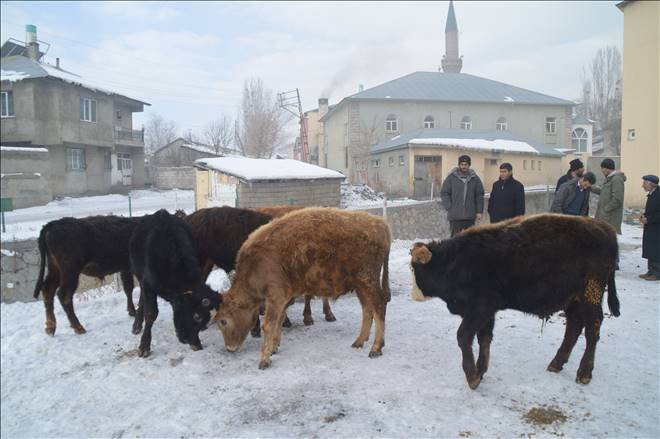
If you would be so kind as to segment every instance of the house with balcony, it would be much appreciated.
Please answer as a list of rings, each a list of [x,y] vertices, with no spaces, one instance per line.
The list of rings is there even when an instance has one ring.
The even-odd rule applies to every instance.
[[[46,179],[53,196],[103,194],[132,187],[143,187],[145,182],[143,130],[133,130],[133,113],[142,112],[148,103],[115,92],[92,83],[60,66],[59,57],[54,65],[45,62],[36,37],[36,27],[28,25],[26,44],[10,39],[2,45],[0,96],[2,146],[8,148],[38,148],[48,150],[49,172],[39,177]],[[3,174],[12,174],[12,169],[4,169],[11,164],[3,163]],[[4,195],[5,182],[3,180],[3,196],[20,196],[20,193]]]

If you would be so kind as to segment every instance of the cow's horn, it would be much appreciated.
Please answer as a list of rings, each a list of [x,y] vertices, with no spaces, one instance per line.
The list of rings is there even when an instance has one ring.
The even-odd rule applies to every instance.
[[[429,249],[425,246],[419,246],[415,248],[411,251],[412,258],[412,262],[415,263],[425,264],[429,262],[432,258],[432,254]]]

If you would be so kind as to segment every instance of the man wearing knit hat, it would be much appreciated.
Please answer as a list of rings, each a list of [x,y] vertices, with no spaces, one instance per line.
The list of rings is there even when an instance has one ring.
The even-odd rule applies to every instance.
[[[605,178],[605,182],[600,186],[596,185],[592,186],[591,191],[596,194],[599,195],[595,219],[602,220],[610,224],[614,227],[618,234],[621,234],[621,226],[623,214],[624,188],[624,184],[626,177],[622,172],[615,170],[615,162],[611,159],[607,158],[601,161],[601,171]]]
[[[638,277],[651,281],[656,281],[660,280],[660,192],[658,189],[659,180],[658,176],[652,175],[647,175],[642,177],[643,181],[642,187],[648,194],[644,212],[639,220],[644,226],[643,236],[642,257],[648,260],[648,272]]]
[[[570,162],[570,168],[566,174],[560,177],[556,185],[555,191],[557,192],[562,184],[568,181],[577,177],[582,177],[584,170],[584,165],[580,159],[575,159]]]
[[[447,216],[450,223],[452,237],[461,231],[475,224],[475,221],[481,220],[484,206],[484,189],[481,180],[471,168],[471,158],[467,155],[460,155],[458,162],[458,167],[453,169],[443,183],[441,190],[441,198],[443,205],[447,211]]]

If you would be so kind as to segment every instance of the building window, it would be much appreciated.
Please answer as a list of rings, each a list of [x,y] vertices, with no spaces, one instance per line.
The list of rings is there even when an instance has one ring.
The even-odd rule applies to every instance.
[[[405,163],[405,159],[403,155],[400,155],[399,158],[399,166],[403,166]]]
[[[523,170],[527,170],[527,160],[523,160]]]
[[[0,106],[1,108],[1,117],[14,117],[13,95],[13,91],[2,91],[1,94]]]
[[[97,122],[97,101],[92,99],[84,98],[80,98],[80,120],[88,122]]]
[[[391,114],[387,116],[386,123],[386,132],[398,132],[398,121],[395,114]]]
[[[587,152],[587,144],[588,134],[586,130],[582,128],[576,128],[572,134],[572,147],[578,152],[582,153]]]
[[[472,120],[470,116],[464,116],[461,121],[461,129],[467,130],[471,130],[472,128]]]
[[[542,163],[539,159],[538,164],[538,170],[541,171],[542,169]]]
[[[505,117],[501,117],[497,119],[496,124],[496,130],[499,131],[507,131],[508,129],[508,122],[506,118]]]
[[[66,166],[66,171],[77,171],[86,169],[85,154],[85,150],[76,148],[66,148],[65,154]]]
[[[110,151],[105,151],[104,154],[104,169],[107,170],[111,170],[112,168],[112,155]]]
[[[122,119],[122,115],[121,110],[116,110],[116,118],[117,120],[121,120]]]
[[[433,116],[429,116],[426,116],[424,120],[424,128],[435,128],[435,122]]]
[[[127,153],[117,153],[117,169],[120,170],[129,170],[132,168],[132,164],[131,155]]]
[[[545,122],[545,133],[548,134],[556,134],[556,118],[554,117],[546,117]]]
[[[530,160],[531,168],[531,170],[534,170],[535,168],[535,162],[534,160]]]
[[[379,168],[380,166],[380,159],[374,159],[376,160],[372,160],[372,167],[375,168]]]
[[[388,162],[389,162],[389,166],[392,167],[393,167],[395,163],[394,161],[394,157],[392,156],[390,156]]]

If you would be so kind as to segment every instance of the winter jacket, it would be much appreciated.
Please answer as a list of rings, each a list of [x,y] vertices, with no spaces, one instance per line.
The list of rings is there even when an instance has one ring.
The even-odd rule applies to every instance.
[[[616,230],[618,234],[621,234],[621,226],[623,214],[624,188],[624,182],[627,180],[625,174],[616,171],[609,174],[606,178],[605,182],[601,187],[597,186],[592,186],[591,191],[599,195],[597,209],[595,215],[595,219],[602,220],[612,225]]]
[[[568,171],[568,172],[559,178],[556,185],[555,189],[556,193],[562,185],[568,181],[574,178],[575,177],[571,175],[571,171]]]
[[[488,211],[491,223],[502,221],[520,215],[524,215],[525,211],[525,201],[524,186],[512,176],[505,180],[498,179],[493,184],[488,204]]]
[[[475,172],[471,168],[465,176],[465,183],[461,178],[458,168],[454,168],[443,183],[441,190],[441,198],[443,205],[448,212],[447,216],[449,221],[460,220],[474,220],[477,213],[483,213],[484,201],[484,190],[482,182]]]
[[[654,191],[648,195],[644,213],[647,219],[647,224],[644,225],[643,236],[642,257],[656,263],[660,261],[660,187],[656,187]]]
[[[562,185],[556,193],[551,208],[549,212],[565,214],[567,213],[566,209],[570,203],[574,200],[577,194],[577,187],[579,178],[575,177]],[[584,198],[578,215],[584,216],[588,216],[589,206],[589,199],[590,189],[584,190]]]

